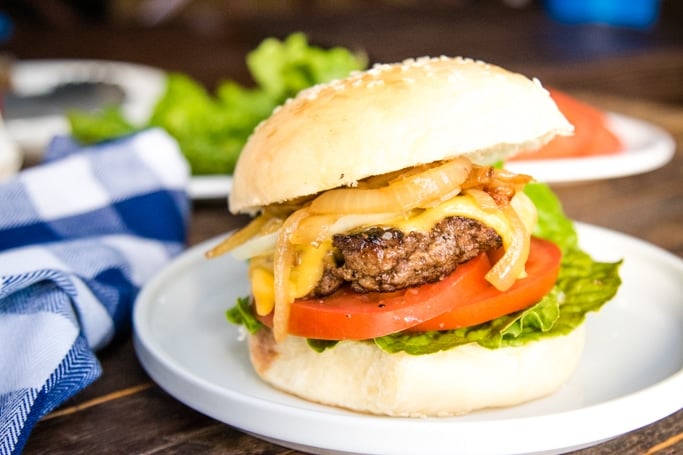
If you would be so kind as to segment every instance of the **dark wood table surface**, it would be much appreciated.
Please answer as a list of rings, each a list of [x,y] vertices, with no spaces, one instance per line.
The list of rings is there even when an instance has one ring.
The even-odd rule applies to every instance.
[[[564,25],[550,19],[535,2],[525,8],[509,8],[501,1],[469,2],[422,2],[420,6],[385,7],[381,2],[345,2],[345,8],[320,7],[320,2],[291,2],[292,10],[248,11],[241,14],[216,13],[209,22],[178,17],[153,27],[113,20],[89,22],[81,18],[52,22],[12,3],[16,14],[14,37],[0,48],[16,58],[98,58],[144,63],[168,70],[185,72],[211,88],[224,77],[249,83],[244,61],[245,54],[267,36],[282,37],[293,31],[306,31],[311,41],[322,46],[337,45],[366,50],[372,62],[389,62],[422,55],[463,55],[487,60],[540,78],[547,85],[558,87],[598,106],[650,121],[668,130],[678,142],[674,159],[663,168],[641,175],[555,187],[569,215],[576,220],[610,228],[645,240],[683,257],[683,15],[677,2],[664,0],[661,20],[654,28],[643,30],[593,25]],[[129,338],[99,353],[104,370],[103,377],[36,425],[24,453],[225,453],[268,454],[297,452],[262,441],[186,407],[155,384],[140,366]],[[586,454],[683,454],[683,410],[649,425],[577,453]],[[230,216],[224,199],[194,202],[188,244],[192,245],[242,224],[246,219]],[[683,393],[670,398],[683,403]]]

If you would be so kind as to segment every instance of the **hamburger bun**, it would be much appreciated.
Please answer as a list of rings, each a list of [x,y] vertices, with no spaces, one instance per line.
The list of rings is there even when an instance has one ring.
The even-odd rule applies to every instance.
[[[573,129],[539,82],[490,64],[468,59],[443,57],[408,60],[400,63],[376,65],[368,71],[355,73],[345,79],[311,87],[287,102],[256,128],[242,152],[236,167],[229,199],[230,209],[232,213],[253,213],[262,207],[341,186],[352,186],[363,178],[464,155],[479,164],[490,164],[521,151],[536,149],[558,134],[570,134]]]
[[[584,328],[582,326],[565,336],[546,338],[518,347],[488,349],[473,343],[432,354],[413,356],[403,352],[391,354],[384,351],[371,342],[341,341],[333,348],[319,353],[310,348],[304,338],[291,336],[279,343],[275,342],[270,331],[262,330],[248,337],[251,362],[260,377],[276,388],[310,401],[373,414],[408,417],[445,416],[460,415],[479,409],[515,405],[551,394],[560,388],[574,371],[579,361],[584,343]]]

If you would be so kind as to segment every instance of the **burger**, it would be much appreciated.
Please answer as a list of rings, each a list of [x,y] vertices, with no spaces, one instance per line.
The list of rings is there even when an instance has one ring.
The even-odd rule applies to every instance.
[[[579,248],[574,229],[551,191],[528,176],[510,173],[501,164],[516,153],[538,149],[557,135],[571,135],[573,128],[538,81],[484,62],[461,58],[424,58],[378,65],[343,79],[307,88],[275,111],[252,133],[236,165],[228,206],[233,213],[253,215],[252,221],[207,252],[209,258],[228,252],[247,263],[251,292],[227,312],[229,321],[245,326],[250,359],[257,375],[274,387],[307,400],[365,413],[395,416],[450,416],[484,408],[514,405],[550,394],[563,385],[578,365],[584,342],[585,313],[598,309],[614,295],[619,284],[618,264],[597,263]]]

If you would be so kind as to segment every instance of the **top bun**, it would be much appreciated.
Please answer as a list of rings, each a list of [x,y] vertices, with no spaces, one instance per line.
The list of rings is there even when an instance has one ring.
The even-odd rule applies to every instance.
[[[363,178],[463,155],[480,164],[491,164],[523,150],[536,149],[558,134],[571,134],[573,128],[559,110],[548,93],[539,82],[490,64],[463,58],[424,58],[393,64],[380,64],[367,71],[354,73],[346,78],[308,88],[273,112],[272,116],[257,127],[242,151],[235,170],[229,201],[232,213],[253,213],[265,206],[341,186],[352,186]]]

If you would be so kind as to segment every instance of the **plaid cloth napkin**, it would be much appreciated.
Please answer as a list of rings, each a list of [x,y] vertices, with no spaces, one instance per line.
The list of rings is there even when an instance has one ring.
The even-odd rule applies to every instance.
[[[43,416],[94,381],[102,373],[95,352],[117,338],[129,332],[133,301],[142,284],[184,248],[189,207],[186,191],[189,171],[176,143],[163,130],[151,129],[121,140],[78,150],[66,137],[52,142],[47,154],[51,161],[24,171],[0,186],[0,455],[20,454],[35,423]]]

